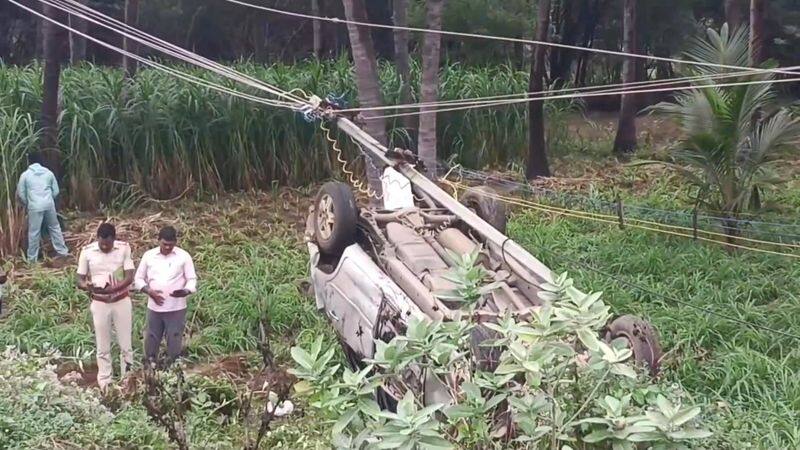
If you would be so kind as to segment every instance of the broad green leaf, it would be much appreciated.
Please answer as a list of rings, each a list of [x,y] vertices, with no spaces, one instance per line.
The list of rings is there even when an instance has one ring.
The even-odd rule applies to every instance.
[[[673,417],[676,413],[676,407],[667,399],[663,395],[659,395],[656,400],[656,404],[662,413],[668,420],[672,420]]]
[[[583,437],[582,440],[587,443],[596,443],[601,442],[608,439],[613,438],[613,433],[607,430],[597,430]]]
[[[297,394],[301,396],[305,396],[313,391],[313,387],[310,382],[306,381],[305,379],[294,384],[294,389]]]
[[[594,331],[585,328],[581,328],[576,330],[576,334],[583,345],[588,349],[594,351],[599,351],[600,349],[599,343],[600,341]]]
[[[667,435],[668,437],[675,440],[703,439],[705,439],[713,435],[713,433],[707,430],[680,430],[682,431],[668,432]]]
[[[448,450],[454,448],[452,444],[446,440],[440,437],[431,437],[427,436],[419,439],[418,443],[422,449],[437,450]]]
[[[312,370],[315,362],[311,355],[305,350],[298,346],[294,346],[290,352],[292,357],[295,362],[308,371]]]
[[[397,409],[397,416],[402,419],[407,418],[413,416],[416,409],[414,402],[415,400],[414,395],[411,391],[407,391],[402,399],[398,402]]]
[[[337,421],[332,428],[332,432],[334,435],[338,435],[342,433],[346,429],[356,416],[359,410],[352,410],[343,414]]]
[[[701,407],[695,407],[691,408],[684,409],[680,411],[671,418],[671,422],[676,426],[681,426],[686,423],[693,419],[701,413]]]
[[[631,379],[636,379],[637,375],[634,369],[628,365],[622,364],[615,364],[611,366],[611,373],[627,377]]]

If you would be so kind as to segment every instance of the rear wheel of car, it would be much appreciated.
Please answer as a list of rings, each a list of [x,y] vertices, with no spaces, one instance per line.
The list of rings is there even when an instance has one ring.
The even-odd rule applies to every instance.
[[[314,214],[314,230],[317,243],[322,252],[331,255],[338,255],[347,247],[356,242],[356,229],[358,217],[358,211],[353,193],[348,184],[338,182],[328,182],[322,186],[316,198]]]
[[[654,327],[647,321],[631,315],[625,315],[614,320],[607,326],[605,339],[608,343],[619,338],[625,339],[629,347],[632,351],[634,360],[638,363],[644,363],[648,366],[651,376],[656,377],[660,371],[661,358],[663,354],[658,335]]]
[[[470,187],[461,198],[461,203],[471,209],[480,217],[487,222],[493,227],[502,233],[506,233],[506,225],[507,221],[505,204],[497,197],[498,193],[493,189],[487,186]]]

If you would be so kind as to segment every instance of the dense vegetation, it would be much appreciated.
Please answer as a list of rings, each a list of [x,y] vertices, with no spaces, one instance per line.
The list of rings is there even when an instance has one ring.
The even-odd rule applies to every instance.
[[[307,123],[300,114],[218,94],[176,80],[156,71],[141,70],[132,82],[125,81],[122,70],[87,65],[65,69],[63,80],[60,144],[67,178],[63,184],[73,205],[89,209],[114,200],[124,186],[133,184],[155,198],[173,198],[189,188],[205,192],[270,188],[275,184],[302,185],[337,173],[336,161],[316,124]],[[526,108],[512,107],[444,113],[440,134],[441,159],[452,156],[472,167],[520,162],[526,152]],[[298,88],[320,95],[344,95],[349,104],[354,104],[355,90],[350,63],[344,59],[330,62],[309,61],[292,66],[278,64],[270,66],[242,63],[236,68],[278,86]],[[40,67],[0,66],[0,135],[15,133],[22,137],[30,134],[31,121],[38,117],[42,92]],[[493,68],[470,68],[454,65],[444,68],[441,93],[444,100],[525,92],[528,74],[503,65]],[[551,140],[555,155],[574,142],[566,139],[562,115],[578,105],[556,102],[550,104]],[[12,141],[5,154],[11,179],[25,166],[20,154],[35,147],[36,140]],[[389,102],[397,102],[400,81],[392,65],[382,65],[383,90]],[[213,76],[196,69],[194,75],[217,80]],[[394,131],[396,142],[402,143],[405,135]],[[348,139],[342,139],[342,145],[353,151]]]
[[[149,414],[142,391],[122,391],[102,399],[91,387],[94,340],[85,296],[73,287],[74,270],[23,266],[14,259],[23,240],[24,215],[12,197],[27,154],[55,140],[63,163],[67,240],[74,252],[90,238],[99,221],[111,218],[139,256],[150,245],[159,225],[176,224],[200,271],[202,287],[189,306],[186,365],[163,377],[185,388],[186,401],[175,402],[192,448],[243,448],[252,442],[252,399],[264,404],[266,380],[286,373],[293,345],[336,347],[336,337],[295,285],[307,272],[307,256],[294,226],[303,222],[309,191],[282,190],[282,186],[307,186],[340,173],[327,141],[302,115],[216,94],[144,68],[128,79],[114,55],[91,46],[44,87],[40,56],[52,74],[75,48],[67,33],[35,26],[34,20],[4,1],[0,7],[0,89],[0,252],[12,274],[8,307],[0,323],[0,405],[0,448],[167,448],[174,439]],[[733,229],[750,237],[782,240],[786,255],[739,251],[628,227],[576,220],[518,208],[508,233],[556,271],[568,271],[583,291],[602,291],[613,313],[642,315],[659,328],[667,352],[660,392],[683,395],[682,403],[703,406],[699,420],[714,433],[707,448],[800,448],[800,352],[800,305],[795,228],[762,224]],[[683,181],[659,169],[623,166],[610,157],[614,125],[589,124],[579,112],[616,108],[618,99],[601,98],[597,103],[546,102],[547,140],[555,174],[578,179],[538,181],[556,190],[551,200],[612,214],[624,211],[616,199],[641,205],[640,219],[671,213],[650,208],[681,210],[680,220],[692,220],[692,207],[727,217],[799,222],[796,106],[784,107],[775,86],[730,88],[713,88],[673,97],[659,110],[678,119],[677,124],[662,120],[635,135],[637,157],[672,162]],[[638,53],[741,65],[797,65],[800,15],[793,0],[768,1],[766,18],[752,20],[755,39],[748,41],[745,1],[582,0],[552,2],[550,24],[541,28],[547,41],[619,50],[623,34],[631,34]],[[180,2],[157,0],[143,4],[138,25],[157,35],[218,60],[234,61],[237,69],[277,86],[340,96],[353,106],[357,97],[345,26],[323,23],[321,48],[314,49],[311,21],[258,13],[221,1]],[[518,106],[439,114],[438,156],[477,168],[493,167],[520,173],[528,153],[528,110]],[[443,38],[440,100],[519,93],[529,90],[531,48],[515,43]],[[442,19],[444,29],[530,38],[537,20],[533,0],[449,0]],[[617,83],[621,77],[621,59],[553,48],[546,53],[544,80],[556,87]],[[271,425],[261,448],[327,448],[340,429],[297,396],[299,411]],[[384,104],[400,103],[402,87],[391,31],[372,31]],[[297,2],[265,0],[261,4],[312,13],[309,3],[320,5],[319,14],[343,17],[342,1]],[[634,80],[665,79],[687,69],[673,63],[636,63]],[[411,102],[420,100],[420,68],[415,58],[426,56],[420,35],[412,34],[407,46],[411,55]],[[392,23],[393,0],[364,1],[370,21]],[[414,147],[414,126],[388,121],[392,144]],[[119,18],[136,1],[92,0],[87,4]],[[408,1],[411,26],[426,26],[426,1]],[[623,33],[623,4],[639,7],[633,33]],[[462,427],[454,418],[465,442],[486,441],[480,426]],[[233,88],[232,83],[191,67],[174,67]],[[723,31],[698,44],[689,40],[708,26]],[[141,336],[145,308],[136,302],[134,336]],[[585,412],[613,416],[615,401]],[[338,136],[351,160],[358,154],[348,139]],[[119,39],[91,26],[90,32],[119,45]],[[569,431],[585,438],[590,422]],[[471,410],[471,424],[481,424],[480,410]],[[563,398],[576,417],[585,411]],[[591,393],[591,376],[578,390]],[[634,398],[637,414],[647,402]],[[99,209],[103,217],[79,212]]]
[[[682,387],[689,395],[688,403],[700,404],[706,412],[703,419],[715,433],[710,448],[796,448],[800,443],[800,433],[797,400],[800,394],[796,373],[800,364],[795,340],[700,312],[694,306],[800,336],[800,304],[794,287],[800,271],[792,259],[755,253],[730,254],[719,248],[645,232],[522,212],[510,224],[510,233],[555,270],[569,270],[580,288],[603,292],[614,313],[637,313],[656,323],[668,354],[664,366],[664,380]],[[292,233],[284,233],[279,226],[266,227],[262,224],[292,215],[280,206],[287,195],[223,198],[216,206],[183,202],[178,209],[168,208],[158,220],[176,221],[186,232],[185,247],[197,255],[204,287],[191,307],[193,337],[189,340],[190,366],[207,367],[232,352],[244,351],[250,361],[256,359],[257,336],[254,331],[266,303],[275,331],[277,360],[286,362],[293,335],[307,347],[319,332],[331,336],[311,301],[298,295],[293,281],[304,276],[306,257]],[[67,357],[76,357],[91,366],[92,333],[84,299],[73,290],[71,274],[41,270],[14,283],[9,314],[0,327],[0,345],[17,344],[28,350],[51,343]],[[270,442],[291,449],[293,441],[306,448],[327,448],[331,425],[298,414],[286,422],[276,422]],[[163,446],[166,438],[135,402],[114,411],[116,424],[111,430],[142,430],[135,433],[107,434],[110,448],[128,439],[143,446]],[[219,448],[234,448],[243,439],[239,425],[221,427],[207,417],[226,416],[211,405],[192,419],[198,449],[211,434],[210,443],[219,442]],[[621,178],[645,181],[647,203],[677,208],[673,184],[665,177],[650,178],[640,169],[629,169]],[[125,224],[148,224],[140,228],[127,228],[125,238],[146,239],[157,227],[159,222],[148,223],[149,214],[141,212],[133,216],[121,215],[116,221]],[[584,268],[581,262],[693,305],[679,304],[642,292]],[[94,431],[74,425],[48,432],[60,443],[67,432],[74,443],[91,441]],[[194,381],[210,394],[237,388],[228,382],[204,378]],[[83,239],[88,238],[93,224],[77,217],[68,223]],[[797,176],[783,191],[785,202],[797,205]],[[137,336],[143,319],[143,309],[136,308]],[[147,244],[135,242],[137,255]],[[6,403],[5,410],[20,411]],[[233,230],[223,235],[220,229]],[[41,314],[43,308],[53,314]]]
[[[261,62],[296,61],[313,55],[313,37],[311,21],[256,11],[221,0],[188,2],[157,0],[141,3],[139,24],[147,31],[214,59],[254,58]],[[677,0],[668,2],[656,0],[640,0],[638,4],[641,47],[644,52],[663,56],[679,54],[695,30],[711,25],[718,28],[726,19],[725,5],[739,5],[739,19],[747,23],[748,1]],[[620,49],[623,0],[553,1],[551,41],[613,49]],[[475,32],[510,37],[532,37],[536,16],[536,0],[449,0],[443,18],[443,28],[447,30]],[[9,32],[0,37],[0,58],[8,62],[25,64],[42,52],[37,35],[37,21],[11,4],[3,2],[0,6],[0,28]],[[798,56],[794,51],[800,38],[797,27],[800,17],[794,0],[773,0],[768,3],[766,38],[770,44],[767,56],[776,58],[783,66],[798,65]],[[445,59],[475,65],[489,65],[503,63],[523,64],[527,56],[522,46],[501,42],[446,38],[443,48]],[[591,63],[590,69],[571,76],[588,84],[614,82],[619,78],[619,60],[600,57],[585,58],[575,51],[554,51],[551,59],[556,79],[569,69],[569,63],[578,60]],[[324,23],[321,28],[324,57],[346,53],[348,43],[346,26],[339,24]],[[370,20],[379,23],[392,23],[392,0],[371,0],[366,2]],[[306,13],[312,13],[311,1],[251,0],[256,4]],[[392,59],[393,51],[391,30],[375,30],[373,34],[378,55],[383,59]],[[120,19],[124,14],[124,2],[117,0],[91,0],[88,5]],[[97,46],[90,46],[87,57],[91,61],[106,64],[119,62],[119,56]],[[344,18],[341,0],[320,0],[320,15]],[[425,26],[424,1],[414,0],[410,2],[410,25]],[[411,33],[411,48],[421,48],[422,35]],[[668,76],[670,68],[660,63],[647,67]],[[106,34],[98,27],[89,27],[91,33]],[[120,43],[117,37],[105,35],[111,42]]]

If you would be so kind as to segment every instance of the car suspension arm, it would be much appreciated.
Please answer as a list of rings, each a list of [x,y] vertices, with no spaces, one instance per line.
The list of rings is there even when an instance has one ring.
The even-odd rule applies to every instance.
[[[551,270],[521,246],[493,227],[468,208],[454,198],[432,181],[419,172],[405,160],[391,158],[387,155],[388,149],[350,120],[343,117],[338,117],[334,115],[332,119],[339,129],[358,142],[375,164],[379,166],[390,166],[402,174],[422,192],[447,209],[484,238],[488,244],[496,247],[504,259],[511,259],[519,267],[531,272],[544,281],[552,281]]]

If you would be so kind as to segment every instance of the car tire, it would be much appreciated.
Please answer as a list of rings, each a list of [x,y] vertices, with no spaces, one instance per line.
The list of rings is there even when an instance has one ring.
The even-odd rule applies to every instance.
[[[505,235],[507,222],[506,209],[505,204],[497,197],[498,193],[493,189],[487,186],[470,187],[461,198],[461,203],[473,210],[476,214],[493,227]]]
[[[660,371],[661,360],[663,353],[658,335],[654,327],[648,322],[635,316],[630,315],[626,315],[613,320],[606,328],[605,340],[610,343],[612,341],[619,338],[623,338],[627,340],[629,347],[632,351],[634,360],[638,363],[645,363],[648,367],[653,378],[657,377]]]
[[[328,182],[322,186],[315,200],[314,221],[314,231],[317,244],[322,252],[329,255],[339,255],[347,247],[356,242],[356,230],[358,218],[358,211],[353,193],[348,184],[338,182]]]

